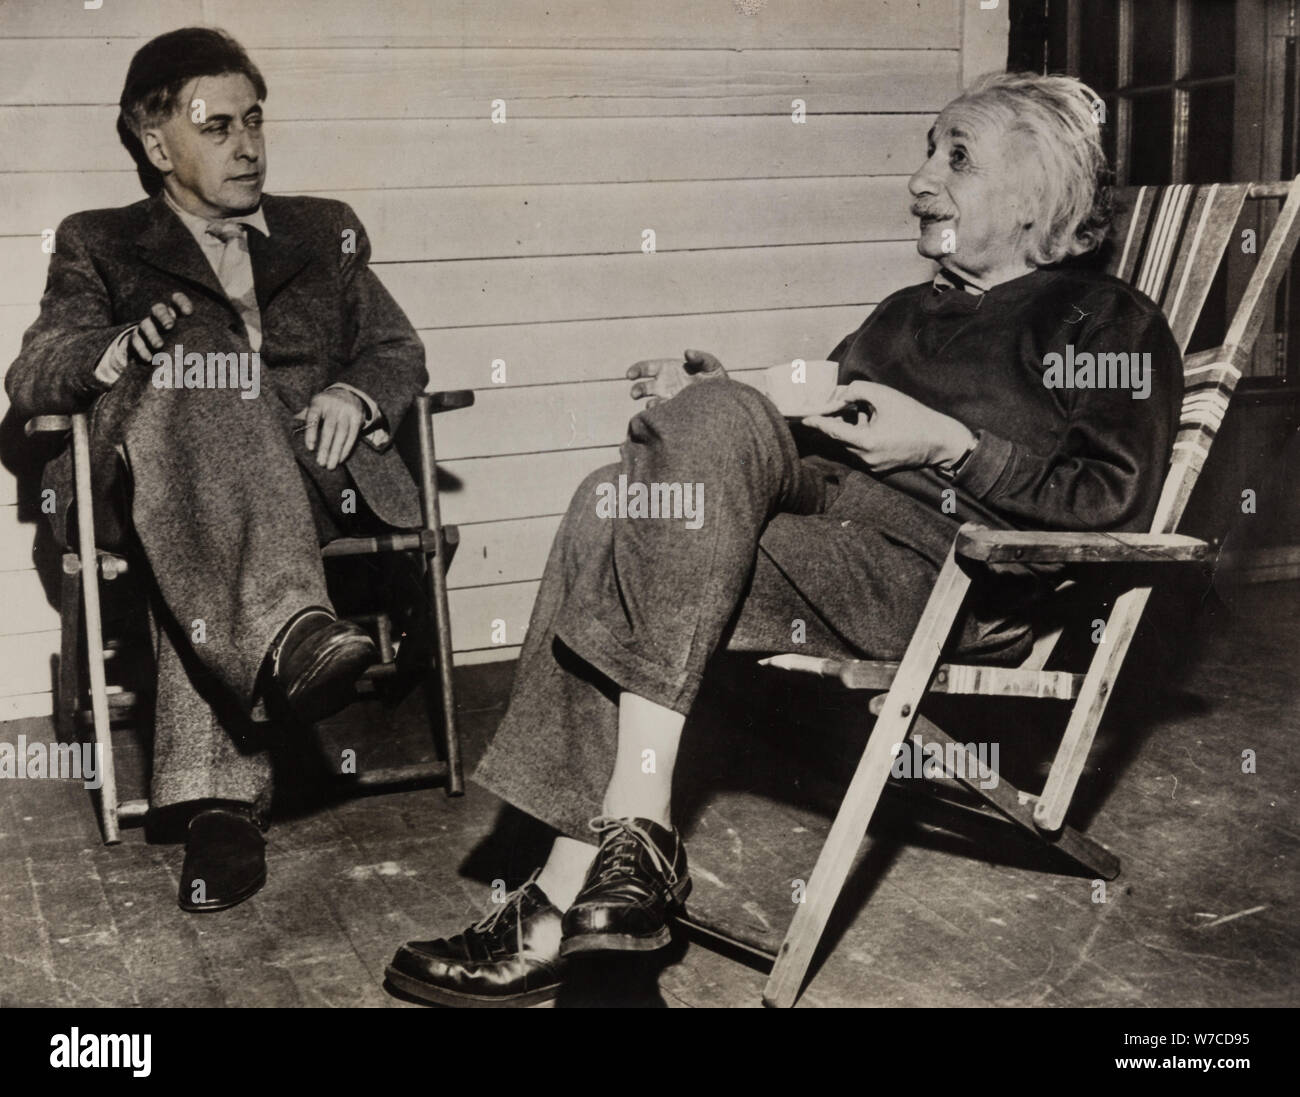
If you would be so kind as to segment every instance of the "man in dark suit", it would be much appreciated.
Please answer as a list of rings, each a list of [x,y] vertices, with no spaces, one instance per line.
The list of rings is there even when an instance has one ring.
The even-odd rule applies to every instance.
[[[391,439],[427,378],[422,343],[369,266],[365,229],[345,204],[319,198],[263,196],[267,162],[262,125],[263,77],[239,44],[219,30],[187,27],[158,37],[137,51],[126,76],[118,128],[152,197],[129,206],[74,214],[59,226],[41,310],[5,380],[14,408],[22,416],[89,411],[100,543],[137,538],[155,588],[154,613],[158,667],[152,809],[177,806],[190,815],[179,904],[191,912],[227,908],[256,892],[265,880],[264,838],[270,783],[269,759],[247,718],[260,699],[309,724],[343,708],[359,675],[378,655],[367,633],[336,615],[326,591],[319,544],[367,520],[406,527],[420,522],[417,490]],[[65,534],[73,490],[66,452],[47,468]]]

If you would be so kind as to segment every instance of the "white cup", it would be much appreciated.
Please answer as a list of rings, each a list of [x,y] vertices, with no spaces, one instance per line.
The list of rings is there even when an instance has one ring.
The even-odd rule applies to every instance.
[[[783,416],[794,418],[801,418],[819,413],[830,401],[837,386],[839,367],[834,361],[796,359],[791,362],[777,364],[764,370],[767,394]]]

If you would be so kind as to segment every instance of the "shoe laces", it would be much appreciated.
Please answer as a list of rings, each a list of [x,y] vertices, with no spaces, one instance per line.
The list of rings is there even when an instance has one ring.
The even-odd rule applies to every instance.
[[[588,826],[593,832],[602,835],[599,857],[602,863],[598,879],[602,881],[623,875],[625,871],[634,867],[638,848],[644,848],[655,867],[671,886],[678,882],[678,876],[672,865],[659,849],[649,832],[634,819],[599,816],[590,820]]]
[[[471,931],[493,937],[498,931],[498,926],[509,911],[516,910],[521,907],[525,892],[529,885],[534,883],[540,874],[540,867],[518,888],[508,893],[500,904],[495,904],[496,909],[490,911],[471,926]],[[522,917],[517,917],[515,926],[517,935],[517,951],[523,951],[523,940]]]

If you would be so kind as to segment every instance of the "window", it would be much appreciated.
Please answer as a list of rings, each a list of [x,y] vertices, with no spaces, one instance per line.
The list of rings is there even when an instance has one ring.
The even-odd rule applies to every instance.
[[[1119,186],[1286,179],[1300,173],[1300,141],[1297,137],[1297,0],[1012,0],[1009,69],[1076,74],[1096,91],[1106,107],[1105,144]],[[1300,279],[1288,276],[1280,290],[1274,316],[1266,319],[1248,374],[1257,383],[1275,385],[1300,379],[1300,338],[1287,338],[1300,314]],[[1230,249],[1189,350],[1215,345],[1223,338],[1228,302],[1238,300],[1255,258]],[[1249,203],[1240,228],[1254,228],[1261,239],[1277,213],[1278,202]]]

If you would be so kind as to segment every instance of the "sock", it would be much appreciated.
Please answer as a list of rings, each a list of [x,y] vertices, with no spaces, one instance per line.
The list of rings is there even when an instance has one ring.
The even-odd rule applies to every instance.
[[[557,836],[550,853],[535,882],[555,907],[563,912],[571,906],[583,884],[598,847],[564,836]]]

